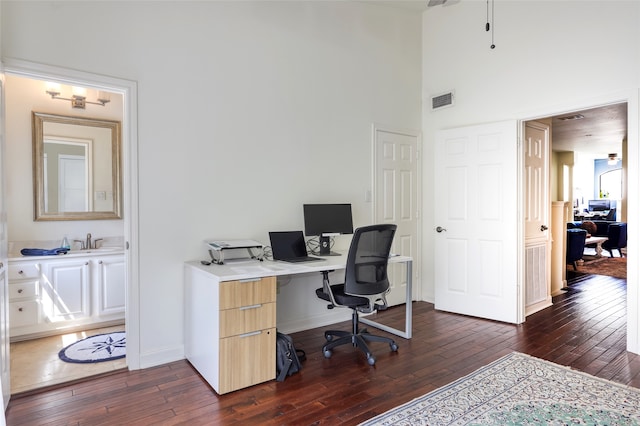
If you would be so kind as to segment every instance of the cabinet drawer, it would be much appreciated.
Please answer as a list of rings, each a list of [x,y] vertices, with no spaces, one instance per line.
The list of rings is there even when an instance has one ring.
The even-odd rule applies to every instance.
[[[221,310],[272,302],[276,301],[276,277],[266,277],[249,280],[229,281],[220,283],[220,308]]]
[[[253,333],[220,339],[220,363],[219,368],[220,374],[219,393],[222,394],[263,382],[275,379],[276,359],[276,328]]]
[[[9,300],[12,301],[20,299],[29,298],[35,298],[38,294],[38,290],[39,280],[35,280],[25,281],[9,284]]]
[[[220,312],[220,333],[221,337],[228,337],[259,330],[267,329],[275,327],[276,323],[276,303],[272,302],[271,303],[251,305],[233,309],[224,310]]]
[[[21,302],[13,302],[9,304],[10,318],[10,328],[34,325],[38,323],[38,310],[39,306],[37,301],[25,301]]]
[[[9,280],[31,278],[39,278],[40,274],[40,269],[39,264],[16,264],[8,266],[8,276]]]

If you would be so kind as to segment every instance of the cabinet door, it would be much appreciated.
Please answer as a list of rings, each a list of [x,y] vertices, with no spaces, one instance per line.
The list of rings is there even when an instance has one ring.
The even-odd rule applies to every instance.
[[[116,257],[105,257],[97,260],[98,272],[98,284],[97,288],[99,292],[98,311],[98,316],[105,316],[125,312],[126,293],[125,278],[125,266],[124,257],[118,256]]]
[[[46,313],[51,321],[57,321],[75,319],[90,316],[89,262],[85,260],[62,262],[58,261],[50,263],[47,267],[47,272],[42,284],[43,288],[43,299],[43,303],[48,306]]]

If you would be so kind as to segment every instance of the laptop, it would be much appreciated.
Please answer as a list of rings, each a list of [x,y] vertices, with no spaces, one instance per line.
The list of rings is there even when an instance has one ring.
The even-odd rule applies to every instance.
[[[306,245],[302,231],[286,231],[282,232],[269,232],[270,243],[272,251],[273,259],[293,263],[324,260],[324,259],[312,256],[308,256]]]

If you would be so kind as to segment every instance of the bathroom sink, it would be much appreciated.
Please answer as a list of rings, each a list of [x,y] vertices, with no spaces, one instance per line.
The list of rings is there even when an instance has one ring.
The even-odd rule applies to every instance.
[[[106,253],[118,251],[122,251],[124,249],[117,247],[101,247],[99,248],[94,249],[90,249],[72,250],[67,253],[70,254],[82,254],[95,253],[99,254],[102,253]]]

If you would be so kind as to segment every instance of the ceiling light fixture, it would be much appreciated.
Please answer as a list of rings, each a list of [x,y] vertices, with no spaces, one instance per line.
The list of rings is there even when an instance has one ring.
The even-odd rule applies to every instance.
[[[46,92],[53,99],[70,101],[72,108],[85,109],[87,104],[89,104],[105,106],[110,100],[109,94],[98,90],[98,98],[95,102],[86,100],[86,89],[82,88],[73,87],[73,93],[70,99],[60,96],[59,88],[52,84],[53,85],[48,85]]]
[[[618,162],[618,158],[616,153],[611,153],[609,154],[608,155],[608,165],[616,165]]]

